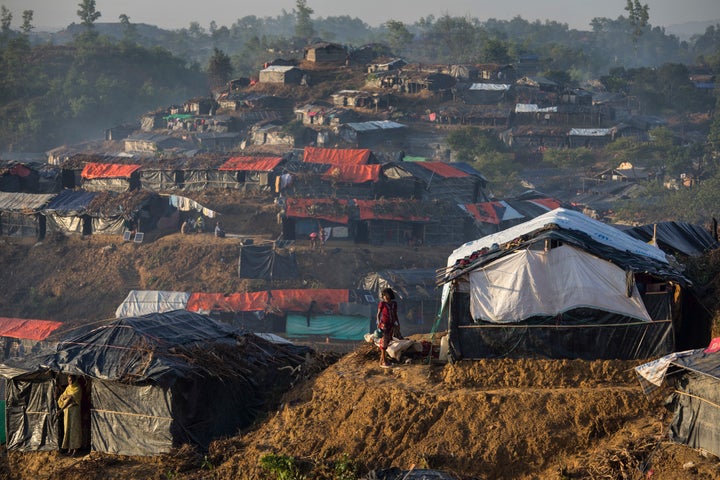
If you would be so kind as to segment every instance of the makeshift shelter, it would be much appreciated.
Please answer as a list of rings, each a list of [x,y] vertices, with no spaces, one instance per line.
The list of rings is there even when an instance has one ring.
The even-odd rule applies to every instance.
[[[146,232],[159,228],[167,228],[166,224],[174,222],[170,228],[176,230],[179,217],[169,203],[167,199],[149,191],[143,190],[136,190],[124,193],[106,192],[99,193],[86,205],[84,213],[89,219],[92,234],[121,235],[127,230],[133,230]]]
[[[443,306],[447,312],[450,350],[453,359],[507,356],[515,357],[536,356],[549,358],[616,359],[638,359],[665,354],[675,348],[676,329],[687,329],[686,322],[700,322],[702,314],[693,299],[689,282],[661,250],[631,237],[616,229],[571,210],[559,208],[519,225],[465,244],[450,255],[446,269],[439,272],[443,289]]]
[[[101,325],[95,324],[78,333],[60,338],[54,351],[13,361],[9,360],[0,366],[0,375],[7,380],[7,403],[8,451],[57,450],[59,438],[55,392],[65,375],[79,376],[80,385],[86,385],[82,407],[89,415],[89,438],[85,441],[93,451],[124,455],[158,455],[187,443],[205,449],[213,439],[234,434],[252,423],[260,412],[272,405],[278,394],[289,387],[295,367],[304,363],[304,356],[310,349],[286,344],[274,344],[252,334],[245,334],[210,317],[182,310],[118,319]]]
[[[0,348],[2,348],[2,358],[5,359],[16,357],[21,357],[35,353],[41,350],[48,345],[46,341],[49,336],[63,324],[61,322],[46,320],[31,319],[4,317],[0,317]]]
[[[653,242],[662,250],[669,254],[689,256],[699,256],[711,250],[718,248],[718,242],[704,226],[683,222],[660,222],[658,223],[628,228],[623,230],[627,234],[644,242]]]
[[[387,188],[394,188],[394,184],[399,183],[398,188],[404,191],[409,190],[409,184],[413,185],[413,197],[420,199],[429,200],[433,199],[455,201],[461,203],[472,203],[486,199],[482,189],[486,186],[487,181],[481,173],[462,163],[448,163],[437,161],[431,162],[397,162],[384,166],[383,172],[388,179]]]
[[[266,68],[259,71],[259,83],[266,83],[293,84],[295,85],[299,84],[305,74],[302,70],[294,66],[271,65]]]
[[[218,168],[221,175],[223,175],[221,182],[223,187],[255,192],[271,190],[275,183],[276,176],[274,172],[283,161],[283,157],[247,156],[239,156],[237,157],[232,157]]]
[[[86,163],[81,174],[83,189],[87,191],[104,191],[125,192],[140,188],[139,171],[142,165],[123,164]]]
[[[161,313],[186,308],[190,294],[186,292],[147,290],[131,290],[123,301],[116,310],[115,314],[116,318],[119,318],[144,315],[151,313]]]
[[[0,235],[11,237],[32,237],[39,239],[44,238],[46,229],[46,218],[39,212],[57,195],[53,194],[41,194],[19,193],[0,192]]]
[[[368,149],[345,149],[329,148],[311,147],[304,147],[303,162],[310,163],[318,163],[334,165],[358,165],[371,163],[375,163],[373,156],[372,151]]]
[[[398,298],[398,313],[403,334],[420,333],[429,333],[439,310],[440,291],[436,287],[436,271],[432,269],[405,269],[401,270],[383,270],[369,273],[360,280],[357,288],[371,292],[379,300],[381,291],[385,288],[392,288]]]
[[[278,251],[273,243],[264,245],[251,245],[241,246],[238,265],[238,274],[239,278],[261,279],[270,281],[277,280],[288,280],[296,278],[299,274],[297,260],[294,253],[290,252],[283,254]]]
[[[672,410],[674,415],[669,427],[668,436],[671,441],[709,452],[716,456],[720,456],[720,338],[714,338],[708,348],[675,352],[635,368],[640,384],[648,395],[664,385],[671,385],[673,390],[668,408]]]
[[[288,240],[307,239],[309,234],[323,228],[330,234],[327,238],[342,238],[346,239],[350,237],[349,229],[350,215],[354,211],[347,200],[327,198],[293,198],[286,199],[285,212],[283,219],[283,237]]]
[[[372,120],[374,121],[356,122],[351,122],[345,123],[339,127],[338,133],[340,138],[359,148],[364,148],[382,146],[388,146],[400,147],[404,146],[408,127],[403,124],[389,120]]]
[[[270,311],[269,306],[270,291],[260,291],[258,292],[238,292],[230,294],[197,292],[193,292],[189,297],[186,308],[187,310],[212,316],[212,317],[246,331],[258,333],[284,333],[286,329],[286,317],[280,312]]]
[[[98,192],[93,192],[70,190],[65,189],[51,200],[42,212],[46,219],[47,232],[57,232],[67,235],[72,235],[76,234],[89,235],[92,231],[91,219],[87,212],[88,206],[96,196],[101,194]]]
[[[473,218],[479,234],[486,235],[498,232],[553,210],[562,206],[561,202],[555,199],[546,197],[541,198],[497,200],[493,201],[462,205],[463,209]]]
[[[186,309],[207,314],[245,330],[260,333],[274,332],[296,337],[318,336],[343,340],[360,340],[371,328],[374,298],[366,299],[363,293],[344,289],[289,289],[234,293],[229,295],[208,293],[192,293]]]

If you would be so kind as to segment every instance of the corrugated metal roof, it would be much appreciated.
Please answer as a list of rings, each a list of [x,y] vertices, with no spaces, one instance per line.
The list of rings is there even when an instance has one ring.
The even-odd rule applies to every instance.
[[[469,90],[490,91],[506,91],[510,89],[512,85],[505,84],[481,83],[473,83],[469,88]]]
[[[387,130],[407,128],[406,125],[395,122],[388,120],[381,121],[374,121],[360,122],[346,123],[345,126],[355,131],[364,131]]]
[[[568,135],[575,136],[591,136],[598,137],[607,136],[611,134],[611,129],[607,128],[597,129],[573,128],[569,131]]]

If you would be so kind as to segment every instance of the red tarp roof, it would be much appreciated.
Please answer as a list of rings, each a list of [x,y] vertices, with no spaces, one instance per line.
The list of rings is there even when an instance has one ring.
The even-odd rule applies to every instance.
[[[282,161],[282,157],[265,157],[242,156],[238,157],[232,157],[221,166],[220,166],[218,170],[237,171],[261,171],[268,172],[274,170]]]
[[[429,170],[442,177],[447,178],[467,177],[471,175],[446,163],[442,162],[419,162],[419,165]]]
[[[328,169],[322,177],[325,180],[335,181],[347,183],[361,183],[370,181],[375,182],[379,181],[381,165],[334,165]]]
[[[265,290],[261,292],[243,292],[226,295],[219,293],[215,294],[209,293],[192,293],[187,303],[186,310],[197,312],[222,311],[238,312],[247,311],[265,311],[268,303],[268,294]]]
[[[305,312],[309,310],[312,301],[316,302],[312,313],[338,313],[340,303],[347,303],[349,299],[349,291],[345,289],[292,289],[288,290],[278,290],[234,293],[229,295],[208,293],[192,293],[185,308],[190,311],[199,312],[221,311],[236,312],[269,311],[278,310],[282,312]]]
[[[85,179],[108,178],[128,178],[137,170],[142,167],[141,165],[127,164],[111,164],[93,163],[92,162],[86,164],[80,176]]]
[[[347,212],[347,200],[338,199],[338,200],[326,198],[315,199],[301,198],[288,198],[286,202],[286,216],[298,218],[311,218],[324,219],[336,223],[345,224],[349,224],[349,216]]]
[[[370,158],[371,150],[367,149],[341,149],[310,147],[305,147],[303,161],[310,163],[319,163],[337,165],[356,165],[367,164]]]
[[[533,199],[528,201],[539,205],[545,208],[549,211],[553,210],[562,206],[558,200],[551,198],[542,198],[538,199]]]
[[[34,340],[39,341],[45,340],[50,334],[62,325],[62,322],[44,320],[26,319],[16,318],[0,317],[0,336],[13,338]]]
[[[378,201],[376,200],[361,200],[355,199],[355,204],[358,206],[360,219],[363,220],[384,220],[407,221],[428,221],[430,217],[410,216],[404,216],[390,212],[386,213],[377,210],[383,210],[376,208]],[[404,199],[403,203],[409,201]],[[386,200],[384,204],[389,204]],[[393,210],[391,206],[389,210]]]
[[[482,202],[484,203],[472,204],[465,204],[464,206],[467,210],[478,221],[498,225],[501,223],[501,215],[498,214],[498,209],[504,209],[505,207],[499,202]]]

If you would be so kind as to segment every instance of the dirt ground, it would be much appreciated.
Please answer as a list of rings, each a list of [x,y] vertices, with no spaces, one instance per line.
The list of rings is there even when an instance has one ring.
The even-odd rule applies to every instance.
[[[717,458],[667,441],[668,413],[662,405],[667,390],[650,399],[643,394],[631,368],[642,362],[608,361],[491,360],[442,364],[419,357],[388,370],[378,368],[378,353],[370,344],[358,342],[347,355],[322,354],[329,367],[285,394],[281,407],[234,437],[216,441],[207,453],[184,447],[167,455],[148,457],[122,457],[93,452],[81,457],[66,457],[56,452],[34,453],[5,452],[0,458],[0,479],[252,479],[277,478],[260,466],[260,459],[269,454],[291,456],[298,468],[298,475],[289,478],[340,479],[361,478],[374,470],[392,467],[439,469],[463,479],[720,479],[720,463]],[[110,318],[131,289],[221,292],[233,292],[267,287],[263,282],[237,279],[239,238],[216,239],[210,233],[186,235],[171,231],[163,235],[149,235],[141,245],[122,241],[121,237],[48,238],[41,242],[0,239],[0,316],[61,320],[70,326]],[[353,288],[362,274],[384,268],[440,267],[452,248],[385,248],[330,242],[325,253],[314,252],[300,241],[294,247],[304,276],[273,288]],[[266,203],[210,194],[196,200],[220,212],[227,232],[257,238],[276,238],[279,233],[274,208]],[[416,341],[439,342],[439,336],[413,336]],[[716,298],[709,280],[708,298]]]

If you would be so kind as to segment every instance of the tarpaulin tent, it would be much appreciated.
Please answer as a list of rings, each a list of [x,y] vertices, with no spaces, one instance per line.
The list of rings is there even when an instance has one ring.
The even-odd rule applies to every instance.
[[[312,147],[308,146],[304,148],[303,161],[309,163],[316,163],[336,165],[358,165],[372,163],[373,155],[371,149],[346,149],[330,148]]]
[[[94,451],[125,455],[158,455],[186,443],[206,448],[213,439],[234,434],[252,423],[260,412],[277,399],[276,395],[290,386],[293,369],[304,362],[309,349],[292,345],[271,343],[252,334],[246,334],[204,315],[180,310],[125,318],[82,329],[79,334],[63,336],[54,351],[0,364],[0,375],[8,380],[7,401],[8,451],[58,450],[58,422],[56,418],[55,389],[63,375],[79,375],[82,383],[89,385],[83,404],[89,405],[90,429],[89,447]]]
[[[647,395],[667,383],[674,386],[670,407],[674,413],[668,432],[671,441],[707,451],[720,457],[720,338],[714,338],[708,348],[672,353],[648,363],[636,367],[639,381]]]
[[[241,246],[238,265],[238,277],[245,278],[269,280],[287,280],[296,278],[299,274],[297,260],[293,251],[282,255],[272,243],[267,245],[255,245]]]
[[[0,192],[0,232],[3,236],[20,237],[33,237],[41,240],[45,234],[46,226],[45,217],[39,212],[57,195],[53,194],[40,194]]]
[[[187,305],[188,310],[213,315],[226,322],[249,331],[259,332],[273,332],[299,336],[319,335],[332,338],[361,340],[370,327],[369,319],[373,314],[373,305],[358,292],[341,289],[279,289],[254,292],[241,292],[230,294],[192,293]]]
[[[681,254],[687,256],[699,256],[708,251],[718,248],[718,242],[707,229],[701,226],[684,222],[659,222],[659,223],[640,226],[623,229],[624,232],[633,237],[646,242],[654,241],[659,248],[670,254]]]
[[[398,314],[400,318],[403,334],[416,333],[426,333],[430,331],[439,308],[440,292],[436,288],[436,269],[403,269],[399,270],[384,270],[368,273],[359,281],[358,288],[372,292],[378,300],[383,288],[392,288],[398,298]]]
[[[90,217],[87,214],[87,208],[99,192],[91,192],[65,189],[61,192],[52,200],[48,204],[42,211],[47,220],[47,231],[54,232],[59,232],[66,235],[77,234],[90,234],[92,230]]]
[[[25,355],[44,348],[46,339],[63,324],[58,321],[4,317],[0,317],[0,337],[2,352],[2,357],[6,359]]]
[[[130,190],[139,188],[140,184],[139,175],[138,171],[142,165],[102,163],[89,162],[85,164],[81,174],[83,189],[89,191],[105,191],[126,192]]]
[[[116,310],[115,314],[116,318],[138,316],[153,313],[159,313],[186,308],[191,293],[186,292],[147,290],[131,290],[123,301]]]
[[[686,318],[692,318],[686,309],[692,308],[690,283],[660,249],[631,237],[616,229],[571,210],[556,209],[527,222],[466,244],[455,250],[449,258],[447,268],[442,270],[443,304],[448,314],[451,354],[454,359],[502,356],[531,356],[592,359],[603,358],[638,359],[666,353],[674,348],[674,325],[681,326]]]
[[[223,175],[224,187],[242,189],[246,191],[253,190],[271,189],[274,185],[276,176],[273,173],[283,161],[283,157],[241,156],[230,158],[218,168],[219,173]]]

